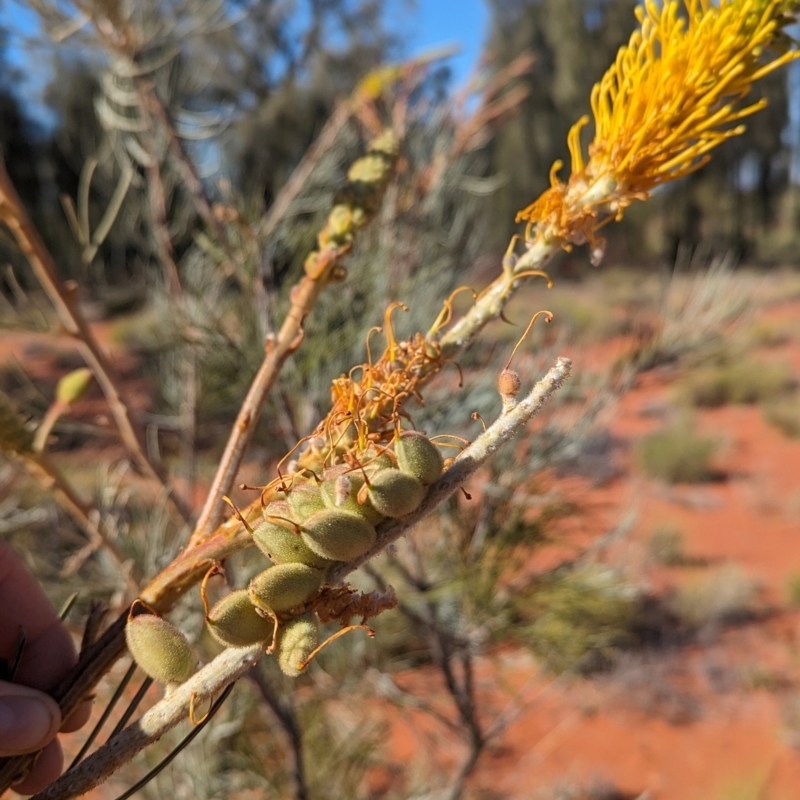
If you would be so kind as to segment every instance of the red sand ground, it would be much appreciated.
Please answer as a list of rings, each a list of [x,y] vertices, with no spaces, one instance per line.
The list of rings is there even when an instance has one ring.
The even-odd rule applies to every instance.
[[[628,448],[622,476],[601,488],[573,487],[567,493],[592,511],[583,520],[583,544],[613,527],[629,510],[636,513],[635,529],[605,556],[639,576],[659,595],[725,564],[736,564],[759,584],[759,619],[721,631],[709,641],[660,654],[661,666],[642,659],[607,676],[559,681],[538,673],[535,659],[521,652],[495,653],[480,662],[481,697],[490,717],[507,706],[518,707],[518,716],[482,759],[470,783],[475,797],[550,798],[554,786],[588,786],[602,782],[617,789],[620,797],[655,800],[795,800],[800,797],[800,729],[800,703],[792,721],[788,712],[800,696],[800,610],[788,606],[786,586],[789,576],[800,573],[800,440],[787,438],[766,423],[759,406],[730,406],[697,413],[697,430],[724,443],[716,463],[727,479],[701,485],[668,487],[641,475]],[[465,750],[424,714],[390,711],[392,762],[374,777],[374,798],[412,772],[407,765],[453,771]],[[664,423],[652,409],[666,406],[674,393],[673,375],[656,371],[642,376],[634,389],[620,399],[609,422],[612,435],[630,444]],[[646,544],[655,526],[666,521],[680,529],[689,566],[669,567],[654,565]],[[398,676],[400,686],[429,696],[439,680],[433,670]],[[788,362],[800,378],[800,345],[796,342],[771,349],[767,357]],[[624,351],[624,343],[614,342],[592,351],[591,364],[610,363]],[[567,555],[564,546],[538,552],[532,563],[538,568],[551,566]],[[769,309],[770,319],[800,319],[800,304],[794,302]],[[498,685],[521,687],[518,695],[500,695]],[[585,347],[569,354],[579,364],[588,357]],[[444,686],[432,694],[448,709]]]

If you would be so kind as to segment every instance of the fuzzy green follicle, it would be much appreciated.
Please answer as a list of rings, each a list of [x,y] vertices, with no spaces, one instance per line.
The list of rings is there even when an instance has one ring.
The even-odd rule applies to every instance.
[[[323,500],[327,508],[349,512],[361,517],[371,525],[377,525],[384,517],[368,503],[358,503],[358,493],[364,483],[364,476],[356,471],[339,471],[331,471],[328,477],[324,479],[320,487]]]
[[[250,582],[247,591],[250,601],[260,609],[270,614],[289,610],[301,604],[319,589],[323,583],[324,573],[320,570],[303,564],[289,563],[271,567],[258,575]]]
[[[147,614],[128,618],[125,630],[127,646],[135,662],[148,676],[161,683],[170,684],[180,684],[190,677],[194,670],[196,661],[187,639],[174,625],[155,615]]]
[[[374,527],[361,516],[353,512],[337,509],[327,509],[311,516],[301,526],[303,540],[312,550],[322,557],[336,561],[350,561],[359,557],[368,551],[375,542],[377,534]]]
[[[425,495],[425,489],[421,482],[412,475],[395,468],[388,468],[380,471],[371,477],[368,489],[369,499],[375,509],[385,517],[398,518],[405,516],[415,510],[420,504]]]
[[[444,460],[437,446],[422,434],[415,431],[408,431],[403,433],[397,441],[394,448],[398,463],[398,467],[404,472],[414,477],[424,485],[429,485],[440,477],[444,467]]]
[[[319,644],[319,626],[314,613],[307,613],[288,622],[281,628],[277,644],[277,658],[279,666],[283,673],[290,677],[298,677],[306,668],[308,659]]]
[[[244,647],[268,640],[273,635],[274,625],[272,621],[258,613],[250,599],[247,590],[242,589],[234,592],[223,598],[211,609],[206,620],[209,632],[216,641],[225,646],[236,647]]]
[[[307,483],[301,483],[288,490],[286,494],[286,500],[293,513],[293,518],[303,519],[312,514],[325,508],[325,504],[322,496],[318,488]]]
[[[312,551],[302,539],[299,532],[291,529],[292,510],[288,503],[279,501],[269,504],[265,510],[264,514],[271,517],[255,527],[252,535],[255,546],[275,564],[298,563],[322,569],[330,565],[330,561]]]

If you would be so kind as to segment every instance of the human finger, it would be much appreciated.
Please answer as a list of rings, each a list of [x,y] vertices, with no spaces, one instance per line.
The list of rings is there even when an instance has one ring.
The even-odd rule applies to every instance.
[[[5,611],[0,617],[0,657],[9,662],[13,659],[23,635],[25,643],[15,681],[45,691],[52,690],[75,663],[77,656],[71,637],[37,582],[7,543],[0,541],[0,607]]]
[[[19,782],[11,787],[20,794],[28,795],[33,794],[45,788],[61,775],[64,761],[62,749],[58,740],[54,739],[42,750],[28,775]]]
[[[59,730],[62,733],[71,733],[83,727],[89,719],[91,715],[93,705],[91,700],[87,700],[77,707],[62,724]]]
[[[42,748],[56,736],[62,721],[59,706],[52,698],[40,691],[21,685],[0,681],[0,755],[4,756],[17,755],[36,751]]]

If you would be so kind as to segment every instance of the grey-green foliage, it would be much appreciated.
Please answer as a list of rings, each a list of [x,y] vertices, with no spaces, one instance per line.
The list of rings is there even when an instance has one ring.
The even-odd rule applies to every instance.
[[[520,638],[531,646],[553,669],[585,672],[609,664],[619,649],[636,643],[636,629],[640,606],[640,592],[617,571],[607,567],[588,564],[574,569],[568,569],[549,576],[531,593],[519,597],[517,605],[522,621],[519,631]]]

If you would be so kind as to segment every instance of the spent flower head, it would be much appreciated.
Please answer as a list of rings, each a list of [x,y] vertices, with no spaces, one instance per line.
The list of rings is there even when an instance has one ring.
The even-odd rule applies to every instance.
[[[555,162],[551,171],[551,186],[538,200],[518,213],[516,221],[528,221],[528,239],[568,246],[595,240],[595,231],[608,220],[620,218],[624,209],[636,199],[646,199],[654,188],[699,169],[708,161],[710,151],[727,139],[745,131],[741,121],[764,107],[765,99],[741,105],[753,83],[799,55],[796,51],[785,52],[786,37],[782,30],[791,19],[792,0],[670,0],[666,3],[647,0],[635,10],[639,25],[598,84],[594,86],[591,97],[595,133],[585,161],[580,143],[580,131],[590,120],[584,116],[571,129],[568,140],[571,157],[571,174],[566,184],[557,178],[562,162]]]

